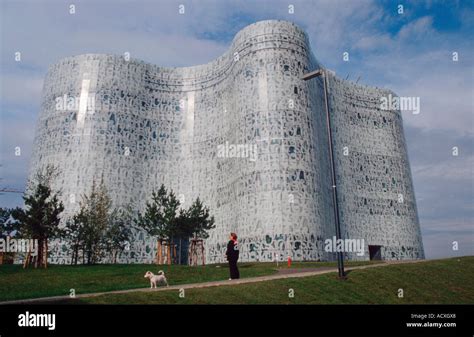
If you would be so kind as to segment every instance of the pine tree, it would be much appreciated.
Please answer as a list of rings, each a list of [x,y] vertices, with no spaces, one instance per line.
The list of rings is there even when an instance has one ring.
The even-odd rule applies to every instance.
[[[209,237],[208,231],[215,228],[215,220],[213,216],[210,216],[210,212],[208,207],[204,207],[202,202],[198,197],[186,212],[185,228],[184,232],[188,235],[188,238],[191,238],[191,244],[189,253],[192,261],[191,264],[197,263],[197,244],[200,243],[204,253],[203,240]],[[204,265],[204,256],[202,256],[203,262]]]
[[[19,225],[18,227],[18,222],[13,219],[11,215],[15,212],[18,212],[19,208],[14,209],[2,208],[0,206],[0,239],[4,240],[6,241],[8,237],[12,237],[14,235],[18,235]],[[0,251],[0,265],[4,263],[5,259],[13,259],[13,255],[3,251]]]
[[[215,220],[213,216],[210,216],[210,212],[208,207],[204,207],[198,196],[187,212],[188,218],[189,227],[188,231],[191,233],[191,237],[195,239],[207,239],[209,236],[208,231],[215,228]]]
[[[57,170],[52,166],[48,165],[44,171],[39,171],[33,180],[29,182],[29,186],[28,190],[23,197],[25,205],[25,209],[17,209],[12,212],[12,216],[19,222],[19,229],[23,236],[27,236],[37,241],[38,249],[38,253],[35,259],[35,268],[39,266],[47,267],[48,240],[60,237],[63,233],[59,226],[60,222],[60,215],[64,209],[63,203],[59,201],[58,194],[53,192],[51,188],[52,179],[57,176]],[[29,265],[31,256],[29,252],[25,262],[24,267]]]
[[[17,229],[16,222],[11,220],[11,214],[16,210],[5,208],[0,207],[0,239],[6,239],[7,236],[11,236],[13,231]]]
[[[146,203],[145,210],[143,214],[139,212],[135,221],[138,227],[143,228],[149,235],[157,238],[157,252],[156,259],[157,263],[160,263],[159,255],[161,247],[161,243],[165,240],[168,244],[168,263],[170,263],[171,251],[171,245],[177,231],[178,217],[180,203],[171,189],[169,194],[164,185],[162,184],[158,192],[153,191],[151,201]]]
[[[171,257],[171,247],[175,241],[179,240],[179,250],[181,253],[181,244],[182,240],[196,239],[205,239],[209,237],[208,230],[215,228],[214,221],[214,217],[210,216],[209,208],[204,206],[198,197],[188,210],[180,209],[180,203],[173,191],[167,191],[163,184],[157,192],[153,191],[152,194],[151,202],[147,202],[144,213],[139,213],[135,221],[138,227],[143,228],[149,235],[157,238],[157,252],[156,261],[160,264],[159,254],[162,241],[167,241],[168,245],[168,256]]]

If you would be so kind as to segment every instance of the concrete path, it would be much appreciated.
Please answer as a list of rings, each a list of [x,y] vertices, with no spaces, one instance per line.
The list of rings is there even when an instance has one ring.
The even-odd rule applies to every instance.
[[[71,298],[70,296],[58,296],[8,301],[0,302],[0,305],[15,304],[47,304],[50,302],[65,301],[70,301],[76,299],[99,296],[107,294],[120,294],[138,292],[147,292],[168,291],[184,289],[204,288],[209,287],[224,286],[244,284],[282,279],[305,277],[337,272],[337,268],[325,267],[319,268],[310,268],[306,271],[300,271],[305,268],[299,268],[297,272],[281,272],[271,275],[233,280],[217,281],[177,285],[166,287],[160,287],[155,289],[145,288],[141,288],[103,292],[80,294],[76,294],[75,298]],[[387,261],[382,263],[365,265],[345,268],[346,272],[356,270],[380,267],[391,265],[417,263],[423,262],[428,260],[413,260],[409,261]]]

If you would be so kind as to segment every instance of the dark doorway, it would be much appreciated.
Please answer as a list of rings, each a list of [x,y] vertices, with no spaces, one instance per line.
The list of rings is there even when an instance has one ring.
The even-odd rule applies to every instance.
[[[381,251],[381,246],[375,245],[369,245],[369,250],[370,260],[382,260]]]

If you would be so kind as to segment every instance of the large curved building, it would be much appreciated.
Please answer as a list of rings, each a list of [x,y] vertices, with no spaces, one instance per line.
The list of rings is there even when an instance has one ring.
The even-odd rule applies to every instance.
[[[42,107],[38,122],[30,174],[50,163],[59,167],[61,173],[52,186],[60,191],[66,208],[64,218],[78,210],[81,195],[89,191],[94,181],[103,178],[116,206],[132,205],[141,211],[152,192],[162,184],[174,190],[187,208],[198,195],[210,209],[216,220],[216,227],[205,244],[207,262],[223,262],[229,232],[238,232],[242,261],[267,261],[290,254],[294,260],[331,260],[335,255],[325,249],[325,241],[335,236],[324,88],[321,76],[305,82],[302,75],[322,67],[312,55],[307,35],[294,24],[283,21],[261,21],[246,27],[237,34],[227,52],[216,60],[204,65],[180,68],[164,68],[119,56],[90,54],[66,58],[51,67],[44,83]],[[363,86],[339,79],[328,72],[328,105],[331,118],[342,238],[364,240],[364,255],[347,253],[349,259],[369,259],[374,250],[384,259],[411,259],[424,257],[400,111],[380,109],[380,98],[394,93],[387,90]],[[122,254],[122,262],[152,262],[155,252],[155,242],[137,230],[130,250]],[[65,263],[69,260],[64,248],[58,245],[52,255],[53,262]]]

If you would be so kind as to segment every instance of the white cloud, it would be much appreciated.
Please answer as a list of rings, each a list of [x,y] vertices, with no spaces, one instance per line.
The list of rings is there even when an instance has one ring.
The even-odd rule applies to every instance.
[[[410,22],[403,26],[398,32],[397,39],[402,40],[411,40],[409,41],[418,40],[424,37],[431,35],[435,32],[432,26],[433,22],[433,18],[429,16],[426,16]]]
[[[423,179],[432,179],[441,178],[445,180],[449,179],[449,180],[453,181],[458,180],[466,181],[473,180],[474,176],[474,156],[471,155],[466,157],[461,156],[459,157],[452,157],[452,160],[441,162],[432,163],[428,165],[413,166],[412,169],[413,174],[419,176],[423,176]]]
[[[392,43],[391,37],[387,34],[375,34],[373,35],[367,35],[362,37],[357,41],[355,43],[353,47],[353,49],[363,51],[372,51],[380,48],[384,48],[388,44]]]

